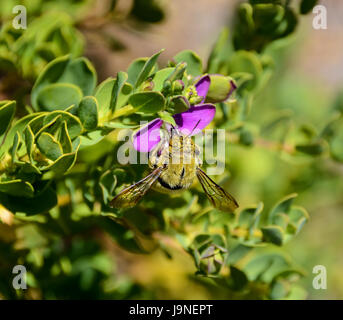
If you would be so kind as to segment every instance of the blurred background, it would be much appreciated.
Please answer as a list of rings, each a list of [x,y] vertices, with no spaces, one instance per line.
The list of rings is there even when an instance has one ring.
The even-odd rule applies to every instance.
[[[343,299],[343,231],[343,164],[328,158],[310,159],[304,156],[295,161],[273,151],[273,147],[261,139],[254,148],[238,145],[229,145],[229,169],[234,175],[230,188],[239,200],[241,207],[254,204],[263,199],[266,209],[270,207],[283,196],[295,192],[299,194],[295,204],[305,207],[310,215],[310,219],[298,236],[282,248],[307,274],[301,281],[308,293],[307,299]],[[222,28],[231,27],[234,9],[240,1],[229,0],[161,1],[163,13],[151,23],[143,23],[132,15],[130,19],[122,18],[131,7],[128,0],[118,0],[118,16],[116,22],[106,23],[98,18],[108,1],[88,1],[92,10],[87,9],[82,15],[79,29],[85,39],[85,54],[96,67],[99,82],[127,68],[133,59],[152,55],[162,48],[166,49],[160,59],[161,64],[165,64],[180,50],[193,49],[205,62]],[[326,30],[316,30],[312,28],[313,13],[308,14],[300,20],[294,35],[274,43],[267,50],[275,60],[275,72],[265,88],[255,98],[248,120],[254,125],[264,124],[279,114],[291,112],[294,116],[296,124],[311,123],[320,131],[325,125],[321,119],[328,117],[334,105],[342,103],[337,97],[343,88],[343,1],[324,0],[320,2],[325,6],[328,14]],[[168,243],[174,259],[168,259],[160,249],[148,255],[128,253],[115,243],[108,235],[96,232],[89,237],[96,237],[102,249],[92,262],[95,267],[99,264],[108,276],[106,287],[109,291],[115,288],[119,298],[198,299],[225,298],[225,294],[199,284],[192,276],[195,270],[192,258],[173,243]],[[315,290],[311,284],[315,275],[311,272],[316,265],[324,265],[327,270],[328,281],[326,290]],[[7,224],[0,224],[0,238],[6,238]],[[30,290],[31,298],[40,298],[39,290]],[[8,91],[0,89],[0,97],[8,99]],[[59,295],[52,290],[45,296],[53,298]],[[16,247],[21,249],[20,229]],[[71,250],[83,250],[76,248],[78,244],[74,242]],[[62,263],[62,268],[69,268],[68,263]],[[87,252],[92,250],[91,246],[83,248]],[[5,243],[0,250],[7,251]],[[72,285],[70,281],[63,290]],[[87,274],[83,282],[87,285]],[[81,269],[83,262],[78,260]],[[39,238],[34,241],[45,241]]]
[[[302,280],[309,292],[309,298],[318,299],[343,299],[343,277],[340,271],[343,267],[343,234],[341,230],[343,223],[343,166],[329,160],[311,164],[305,161],[302,165],[291,166],[273,153],[262,148],[239,150],[239,158],[235,158],[236,151],[232,149],[230,153],[232,166],[242,166],[246,170],[236,179],[235,192],[239,195],[242,205],[250,205],[262,197],[270,199],[269,206],[277,199],[288,193],[299,192],[298,204],[304,206],[310,214],[309,222],[295,240],[285,248],[306,271],[308,275]],[[313,121],[319,129],[325,125],[321,121],[323,115],[336,101],[338,91],[343,89],[343,3],[332,0],[320,1],[327,9],[327,18],[328,30],[315,30],[312,26],[314,14],[310,14],[301,19],[296,33],[277,49],[275,54],[282,64],[267,86],[254,103],[250,117],[255,123],[257,118],[262,124],[272,112],[276,114],[282,109],[290,109],[294,112],[299,123]],[[161,60],[167,61],[180,50],[187,48],[194,50],[205,60],[222,27],[231,25],[234,9],[239,1],[216,0],[210,1],[200,0],[195,3],[191,1],[165,1],[169,14],[161,24],[152,26],[142,32],[127,32],[125,28],[110,25],[109,30],[128,43],[128,50],[121,53],[100,49],[99,44],[90,43],[86,52],[102,72],[104,79],[127,67],[132,59],[141,56],[148,56],[162,48],[167,48]],[[178,267],[172,266],[171,261],[166,261],[161,253],[153,257],[140,257],[139,263],[136,256],[130,256],[132,272],[146,285],[154,287],[158,283],[165,282],[166,288],[159,289],[171,291],[174,298],[189,291],[191,299],[198,290],[184,290],[189,286],[181,279],[178,288],[175,279],[180,278],[170,274],[170,281],[163,278],[167,273],[180,271],[185,262],[181,254]],[[312,281],[315,275],[311,272],[315,265],[323,265],[327,268],[328,282],[328,290],[315,290],[312,286]],[[140,265],[150,264],[162,267],[159,273],[154,267],[148,275],[149,267]],[[192,268],[192,261],[188,261],[190,271]],[[280,184],[284,185],[282,189],[275,188]],[[140,274],[139,269],[145,272]],[[244,183],[245,179],[249,184]]]

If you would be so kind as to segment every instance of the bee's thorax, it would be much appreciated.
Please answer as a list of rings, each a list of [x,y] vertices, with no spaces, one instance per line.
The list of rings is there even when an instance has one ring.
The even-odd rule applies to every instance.
[[[162,141],[158,149],[151,153],[149,160],[150,167],[155,168],[161,166],[165,168],[161,175],[153,187],[161,191],[167,192],[189,188],[192,184],[196,175],[196,167],[200,165],[199,155],[196,151],[198,150],[192,139],[188,137],[180,135],[175,135],[167,141]]]

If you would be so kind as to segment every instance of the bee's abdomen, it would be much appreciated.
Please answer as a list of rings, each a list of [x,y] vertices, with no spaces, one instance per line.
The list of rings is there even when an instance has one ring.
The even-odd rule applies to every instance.
[[[160,177],[159,177],[157,181],[159,182],[161,186],[167,189],[172,190],[180,190],[184,188],[184,186],[179,184],[180,185],[171,185]]]

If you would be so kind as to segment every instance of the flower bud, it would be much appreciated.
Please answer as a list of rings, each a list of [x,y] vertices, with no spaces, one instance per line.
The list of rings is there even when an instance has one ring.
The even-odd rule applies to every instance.
[[[166,95],[170,94],[172,87],[172,82],[170,80],[166,80],[165,82],[164,80],[162,92],[165,96]]]
[[[178,95],[181,94],[184,89],[184,82],[181,80],[175,80],[172,84],[172,91],[174,95]]]
[[[199,96],[194,96],[190,98],[189,97],[189,101],[191,105],[196,105],[201,103],[203,99],[203,97]]]
[[[152,91],[154,87],[154,82],[152,81],[146,81],[143,85],[142,90],[145,91]]]
[[[227,77],[220,75],[212,74],[214,75],[210,75],[211,82],[210,85],[206,98],[206,102],[213,103],[223,102],[229,98],[233,91],[237,88],[232,78],[231,77]]]
[[[167,80],[173,81],[178,80],[183,78],[184,74],[185,71],[187,67],[187,63],[183,62],[176,65],[175,70],[168,76]]]
[[[172,98],[170,103],[173,109],[174,113],[180,113],[188,110],[190,106],[190,105],[187,99],[183,96],[179,95]]]

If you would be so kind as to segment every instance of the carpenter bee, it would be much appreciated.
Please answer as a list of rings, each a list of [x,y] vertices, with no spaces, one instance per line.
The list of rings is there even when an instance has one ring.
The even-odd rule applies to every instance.
[[[163,137],[157,147],[149,153],[149,166],[153,171],[143,179],[121,191],[110,203],[111,206],[117,208],[131,208],[135,206],[147,192],[151,188],[164,193],[175,192],[189,188],[192,184],[195,177],[197,177],[204,191],[214,207],[225,212],[233,212],[238,206],[237,202],[232,195],[231,195],[218,185],[200,168],[202,164],[200,157],[200,150],[189,135],[184,135],[177,129],[173,127],[167,135]]]

